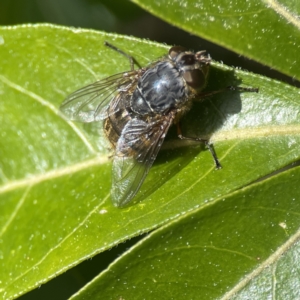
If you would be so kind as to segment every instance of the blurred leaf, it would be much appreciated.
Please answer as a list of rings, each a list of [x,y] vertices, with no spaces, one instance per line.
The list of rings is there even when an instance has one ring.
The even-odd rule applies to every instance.
[[[212,67],[207,90],[216,90],[232,84],[260,87],[260,94],[228,92],[217,95],[202,103],[196,103],[193,110],[183,121],[184,135],[212,135],[216,150],[224,169],[216,171],[208,151],[202,151],[198,145],[190,146],[173,139],[174,132],[170,132],[170,136],[133,205],[122,210],[113,207],[109,198],[111,165],[104,139],[95,132],[95,128],[63,120],[58,114],[58,106],[70,92],[96,80],[129,68],[129,62],[120,55],[104,47],[103,42],[107,40],[135,57],[140,64],[144,65],[166,53],[167,47],[146,41],[88,30],[72,29],[48,25],[27,26],[0,28],[0,92],[1,96],[0,116],[1,128],[0,151],[0,229],[0,296],[10,299],[40,285],[82,261],[129,238],[150,230],[219,199],[248,184],[299,159],[299,90],[257,75],[235,70],[224,65],[216,64]]]
[[[300,33],[300,22],[299,18],[300,12],[300,1],[274,1],[268,0],[262,1],[248,1],[238,0],[229,2],[224,0],[211,1],[209,0],[173,0],[175,1],[163,0],[158,1],[150,0],[131,0],[158,17],[189,32],[202,37],[217,44],[225,47],[247,57],[269,66],[300,81],[299,57]]]
[[[0,3],[0,25],[9,25],[27,23],[50,23],[88,28],[100,29],[110,31],[116,31],[120,15],[116,16],[114,12],[105,5],[101,0],[92,1],[82,0],[61,0],[43,1],[29,0],[25,1],[21,0],[2,0]],[[128,5],[123,5],[121,2],[116,5],[119,10],[123,10],[123,15],[126,10],[126,16],[132,12],[128,9]],[[130,3],[130,7],[132,7],[139,11],[145,12],[137,6]],[[134,12],[131,16],[135,16]]]
[[[277,299],[299,299],[300,293],[299,265],[300,207],[300,191],[297,186],[300,175],[300,167],[262,182],[251,186],[232,194],[225,198],[220,198],[206,206],[183,217],[155,231],[134,247],[114,263],[102,274],[74,296],[72,300],[87,299],[247,299],[272,299],[275,293]]]

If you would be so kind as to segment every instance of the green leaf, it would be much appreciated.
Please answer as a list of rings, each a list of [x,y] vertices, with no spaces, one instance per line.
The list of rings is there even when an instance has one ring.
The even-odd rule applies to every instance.
[[[104,138],[96,132],[100,128],[65,121],[58,113],[58,107],[69,93],[100,78],[129,69],[129,62],[122,56],[103,46],[105,39],[133,56],[143,66],[166,53],[168,48],[158,44],[127,37],[86,30],[59,27],[50,25],[29,25],[0,28],[0,91],[1,97],[0,116],[1,128],[0,151],[0,270],[0,296],[9,299],[18,296],[44,283],[75,265],[132,237],[156,228],[190,212],[201,208],[299,159],[299,93],[297,89],[261,76],[233,69],[215,62],[212,67],[207,89],[212,91],[232,85],[260,87],[259,94],[231,92],[222,93],[194,105],[193,109],[182,121],[183,132],[187,136],[212,135],[216,151],[223,166],[223,170],[215,170],[210,154],[201,146],[178,141],[173,128],[166,143],[140,192],[131,206],[124,209],[113,208],[109,197],[111,164]]]
[[[247,1],[239,0],[229,2],[225,0],[212,1],[208,0],[177,0],[173,1],[165,0],[158,1],[148,0],[131,0],[158,17],[189,32],[211,41],[286,74],[300,81],[299,58],[300,30],[300,22],[299,18],[300,10],[300,1],[274,1],[268,0],[262,1]]]
[[[267,180],[233,193],[225,198],[221,198],[155,231],[130,250],[87,286],[70,299],[76,300],[83,299],[220,299],[272,299],[275,294],[277,299],[298,299],[300,295],[299,284],[299,269],[300,205],[299,200],[300,192],[297,186],[300,174],[299,167]]]

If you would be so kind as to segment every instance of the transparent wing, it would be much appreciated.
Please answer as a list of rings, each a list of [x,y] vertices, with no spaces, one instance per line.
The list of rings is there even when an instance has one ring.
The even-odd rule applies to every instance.
[[[135,196],[149,171],[164,140],[166,134],[173,120],[173,115],[170,115],[159,121],[148,123],[142,120],[137,119],[133,119],[127,123],[118,142],[116,152],[113,163],[111,196],[114,205],[119,207],[125,205]]]
[[[90,85],[84,87],[76,91],[68,96],[61,105],[60,108],[61,112],[69,119],[86,123],[102,120],[108,117],[107,109],[111,101],[115,99],[114,107],[110,107],[109,113],[112,114],[118,111],[118,102],[122,97],[116,97],[118,92],[126,91],[132,88],[136,83],[136,78],[135,76],[140,70],[120,73],[117,74],[98,81]]]

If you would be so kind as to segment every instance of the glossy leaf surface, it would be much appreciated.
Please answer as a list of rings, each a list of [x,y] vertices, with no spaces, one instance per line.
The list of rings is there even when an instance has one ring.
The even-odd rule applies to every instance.
[[[1,128],[0,151],[0,229],[0,295],[9,299],[36,287],[84,260],[129,238],[148,231],[219,199],[299,159],[299,90],[257,75],[235,70],[224,65],[214,64],[211,69],[207,91],[238,84],[260,88],[259,94],[232,92],[222,93],[194,105],[193,109],[182,121],[182,128],[186,136],[212,135],[217,154],[223,166],[222,170],[215,170],[211,156],[201,145],[188,145],[177,139],[173,128],[166,143],[140,192],[131,206],[120,210],[112,206],[109,195],[111,163],[103,136],[99,135],[97,126],[89,126],[65,121],[58,113],[58,107],[70,92],[96,80],[129,68],[129,62],[120,55],[104,47],[103,42],[107,40],[135,57],[142,66],[166,53],[167,47],[146,41],[98,32],[44,25],[1,28],[0,64],[0,91],[1,97],[0,116]]]
[[[265,182],[256,184],[232,194],[225,198],[220,198],[204,207],[185,216],[151,234],[112,265],[96,279],[71,299],[109,299],[128,298],[139,299],[143,298],[160,299],[273,299],[275,294],[278,299],[296,299],[300,297],[299,286],[299,251],[300,223],[299,219],[300,209],[300,190],[296,187],[300,174],[300,167],[271,178]]]
[[[267,0],[247,1],[239,0],[231,1],[217,0],[219,1],[199,0],[177,0],[173,1],[163,0],[156,1],[150,0],[132,0],[137,4],[159,17],[168,22],[215,43],[284,73],[300,81],[299,59],[300,31],[300,22],[299,18],[300,10],[300,5],[299,1],[287,1],[289,0],[275,1]]]

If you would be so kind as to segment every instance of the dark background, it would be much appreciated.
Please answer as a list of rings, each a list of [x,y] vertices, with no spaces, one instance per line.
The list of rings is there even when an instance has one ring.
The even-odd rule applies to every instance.
[[[52,23],[62,25],[77,27],[88,28],[121,34],[130,35],[172,45],[180,45],[193,50],[201,50],[205,49],[215,61],[222,61],[227,65],[234,66],[238,66],[243,69],[286,82],[292,85],[300,87],[299,82],[295,82],[291,78],[280,73],[211,43],[168,24],[143,10],[128,0],[7,0],[0,0],[0,25],[11,25],[29,23]],[[91,260],[84,262],[37,289],[21,297],[22,300],[35,299],[66,299],[78,290],[109,265],[117,256],[121,254],[132,245],[136,243],[141,237],[133,239],[110,250],[98,255]]]
[[[230,66],[238,66],[243,69],[286,82],[292,85],[300,87],[300,83],[289,77],[267,67],[250,60],[200,38],[192,35],[165,22],[146,12],[133,3],[128,0],[21,0],[0,0],[0,25],[10,25],[28,23],[50,23],[69,26],[95,29],[115,33],[134,36],[172,45],[181,45],[192,50],[206,50],[214,60],[221,61]]]

